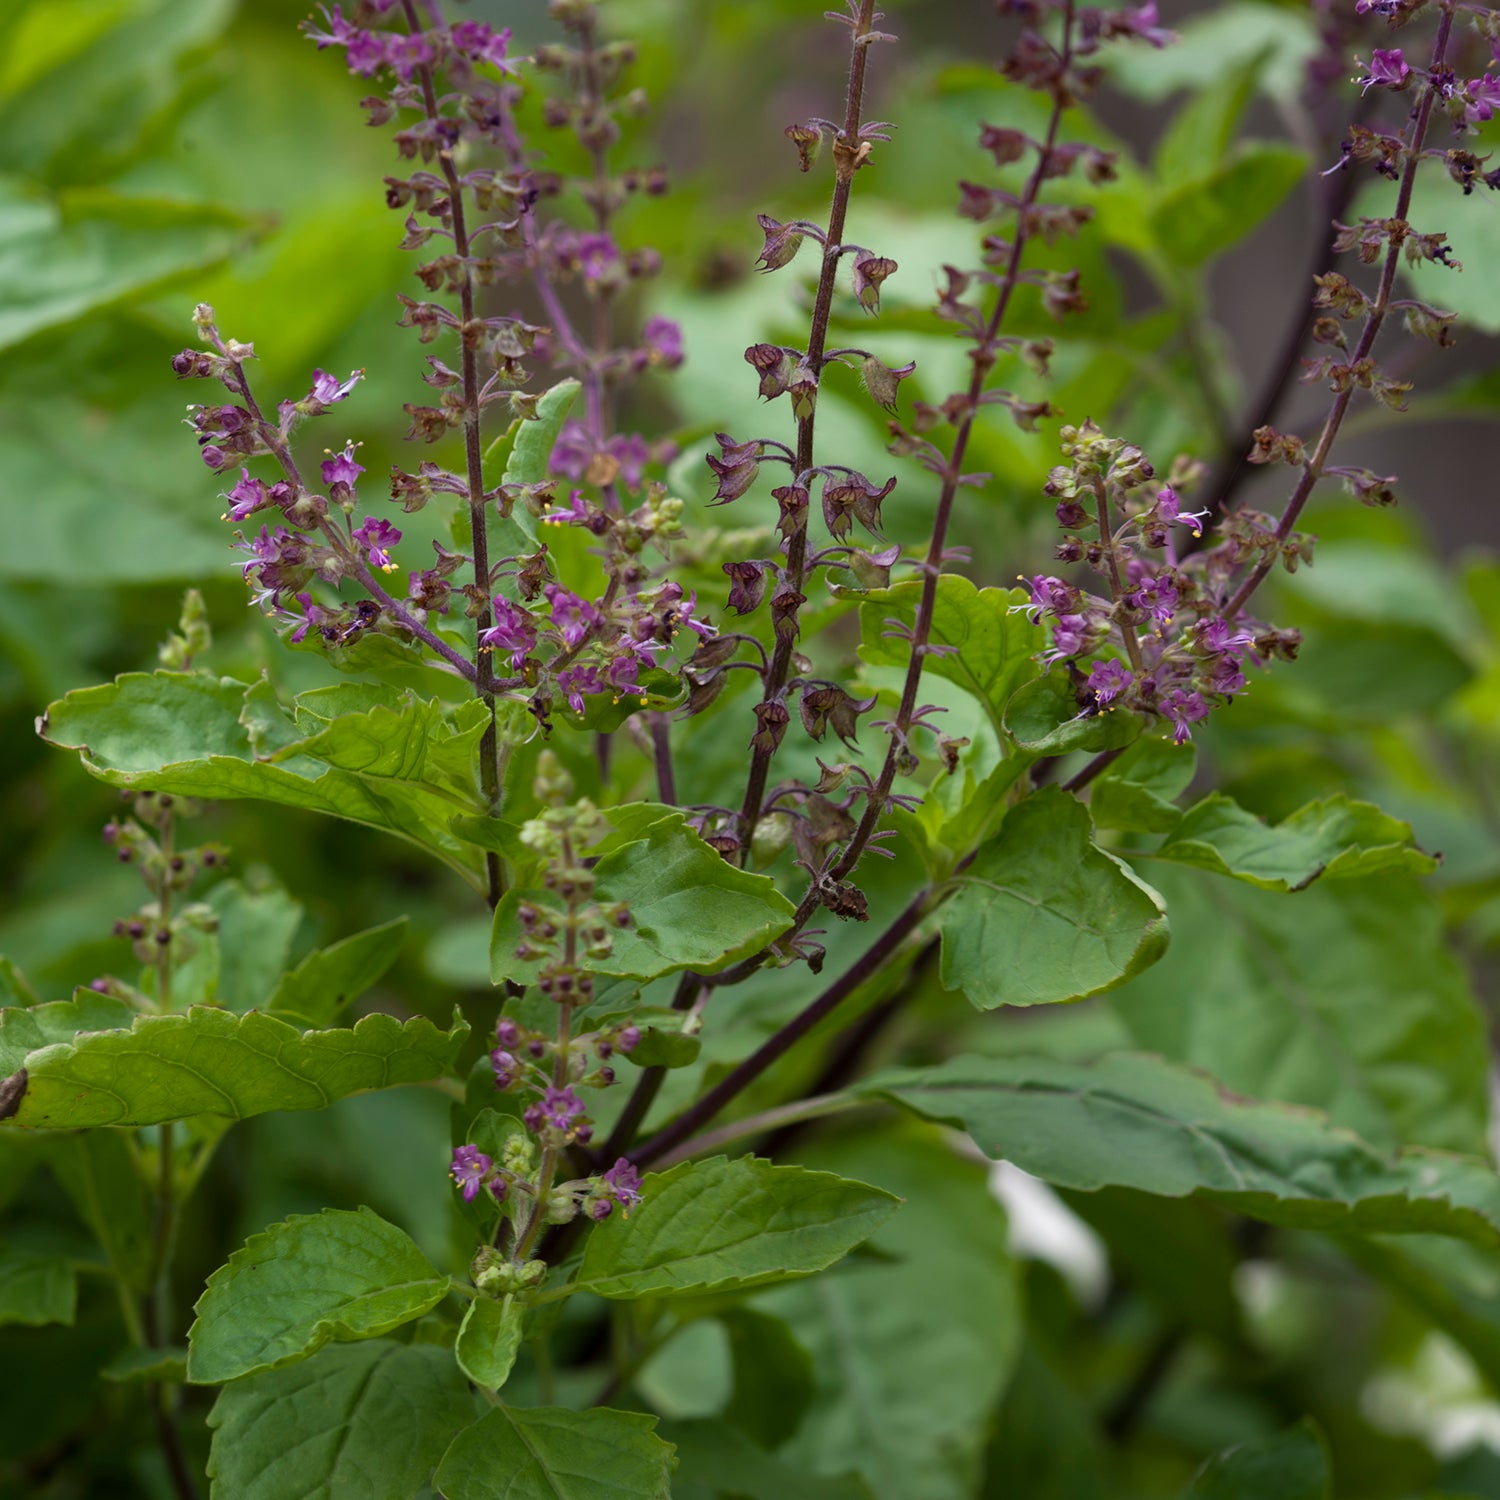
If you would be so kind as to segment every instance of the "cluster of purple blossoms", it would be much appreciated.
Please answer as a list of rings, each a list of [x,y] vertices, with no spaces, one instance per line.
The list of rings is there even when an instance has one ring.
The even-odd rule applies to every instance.
[[[1217,546],[1185,554],[1172,528],[1185,527],[1196,540],[1206,512],[1185,512],[1176,484],[1151,488],[1155,471],[1138,448],[1104,436],[1092,422],[1062,430],[1064,450],[1074,462],[1054,469],[1045,489],[1058,499],[1057,520],[1068,534],[1056,550],[1060,561],[1084,564],[1108,582],[1107,598],[1055,576],[1038,574],[1029,581],[1031,602],[1014,607],[1051,626],[1052,646],[1043,659],[1068,664],[1085,715],[1125,708],[1156,715],[1171,726],[1173,741],[1183,745],[1214,708],[1226,705],[1248,688],[1243,666],[1296,655],[1298,634],[1274,630],[1237,612],[1232,619],[1225,611],[1232,594],[1231,580],[1243,562],[1280,546],[1290,564],[1310,554],[1309,538],[1279,542],[1267,519],[1243,510],[1227,520]],[[1188,482],[1192,470],[1184,470],[1177,483]]]
[[[320,50],[332,46],[344,49],[350,74],[366,78],[388,69],[403,83],[410,83],[419,67],[449,65],[456,61],[489,65],[503,72],[515,72],[506,55],[511,34],[508,28],[498,31],[478,21],[464,21],[415,33],[366,29],[346,20],[339,4],[321,8],[326,30],[308,22],[304,29]],[[397,0],[365,0],[365,8],[378,16],[398,9]]]

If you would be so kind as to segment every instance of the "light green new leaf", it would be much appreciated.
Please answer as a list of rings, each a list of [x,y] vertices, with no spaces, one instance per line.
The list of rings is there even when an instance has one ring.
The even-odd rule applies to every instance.
[[[1305,891],[1289,896],[1159,863],[1149,869],[1173,916],[1174,940],[1163,962],[1114,994],[1110,1003],[1136,1046],[1205,1069],[1228,1088],[1245,1095],[1316,1106],[1381,1149],[1417,1144],[1476,1154],[1486,1151],[1487,1055],[1482,1017],[1463,969],[1449,949],[1440,903],[1418,878],[1396,871],[1362,879],[1318,882]]]
[[[317,1215],[291,1217],[254,1236],[211,1276],[196,1306],[197,1317],[189,1333],[188,1379],[196,1384],[217,1384],[300,1361],[330,1342],[351,1342],[383,1334],[428,1312],[449,1292],[449,1285],[406,1234],[365,1207],[353,1212],[328,1209]]]
[[[601,1408],[579,1411],[560,1408],[514,1408],[500,1405],[455,1438],[438,1467],[434,1484],[448,1500],[609,1500],[670,1500],[674,1450],[655,1435],[656,1417]]]
[[[358,1344],[328,1347],[306,1362],[253,1375],[222,1390],[207,1420],[214,1433],[207,1469],[215,1493],[239,1500],[280,1500],[289,1495],[316,1495],[325,1500],[378,1500],[422,1494],[451,1439],[473,1419],[473,1400],[448,1351],[431,1345],[405,1345],[379,1339]]]
[[[948,679],[965,688],[987,708],[998,732],[1005,704],[1018,687],[1038,674],[1034,656],[1046,647],[1045,631],[1021,608],[1030,598],[1024,590],[979,589],[964,576],[945,574],[939,578],[931,636],[932,644],[953,649],[927,658],[924,671]],[[906,666],[911,653],[908,641],[885,634],[893,620],[908,626],[914,622],[923,584],[910,581],[866,594],[860,608],[861,659],[872,666]]]
[[[993,1410],[1011,1374],[1024,1325],[1015,1263],[1008,1251],[1005,1213],[988,1189],[988,1171],[929,1128],[901,1119],[846,1134],[813,1150],[811,1163],[872,1180],[906,1197],[907,1205],[874,1236],[871,1255],[852,1260],[833,1273],[774,1290],[758,1299],[756,1305],[783,1318],[814,1357],[815,1397],[801,1408],[799,1428],[777,1454],[793,1471],[832,1476],[858,1472],[879,1500],[969,1500],[979,1493],[980,1465]]]
[[[324,1025],[336,1018],[340,1011],[382,977],[394,961],[405,938],[407,918],[401,917],[308,954],[293,970],[283,974],[269,1001],[268,1010],[310,1026]]]
[[[1036,1057],[956,1058],[936,1067],[879,1073],[856,1088],[864,1097],[893,1099],[920,1115],[968,1130],[981,1150],[1059,1186],[1086,1192],[1113,1185],[1169,1197],[1202,1195],[1266,1222],[1310,1229],[1374,1233],[1438,1233],[1500,1246],[1500,1179],[1484,1159],[1413,1148],[1387,1156],[1315,1111],[1253,1101],[1229,1094],[1205,1074],[1143,1054],[1118,1053],[1085,1065]]]
[[[943,986],[962,989],[977,1009],[1071,1001],[1108,990],[1157,961],[1168,946],[1166,909],[1157,894],[1118,860],[1093,846],[1088,813],[1074,797],[1048,786],[1009,811],[997,837],[984,846],[962,877],[959,891],[940,911]]]
[[[549,388],[539,399],[535,418],[521,422],[503,471],[502,481],[511,484],[537,484],[548,478],[548,464],[553,447],[581,388],[579,380],[568,378]]]
[[[22,1067],[30,1053],[57,1043],[70,1041],[79,1033],[109,1031],[130,1026],[137,1013],[126,1001],[80,987],[71,1000],[44,1003],[24,1008],[8,1006],[0,1010],[0,1079],[13,1075]]]
[[[182,1345],[130,1347],[123,1350],[100,1370],[100,1378],[109,1382],[123,1384],[146,1383],[185,1383],[188,1346]]]
[[[204,1114],[239,1119],[273,1110],[318,1109],[350,1094],[439,1078],[450,1072],[470,1028],[461,1019],[446,1033],[422,1016],[403,1024],[385,1013],[367,1015],[354,1028],[303,1032],[284,1021],[259,1012],[240,1016],[211,1007],[195,1007],[185,1015],[137,1016],[131,1028],[80,1034],[69,1042],[50,1044],[26,1056],[28,1083],[14,1123],[31,1128],[72,1129],[91,1126],[142,1126]]]
[[[1140,736],[1145,725],[1142,716],[1126,709],[1086,715],[1081,711],[1073,685],[1065,672],[1057,669],[1023,684],[1010,698],[1004,709],[1004,727],[1021,749],[1037,756],[1055,756],[1074,751],[1096,752],[1124,748]]]
[[[75,1318],[77,1294],[76,1274],[70,1261],[64,1257],[34,1254],[0,1243],[0,1324],[17,1323],[35,1326],[52,1323],[72,1324]]]
[[[827,1173],[776,1165],[750,1156],[736,1161],[721,1157],[701,1162],[689,1162],[644,1179],[644,1200],[628,1218],[618,1214],[591,1228],[576,1280],[557,1295],[584,1289],[609,1298],[627,1299],[740,1289],[810,1275],[836,1262],[879,1227],[899,1205],[895,1195]]]
[[[649,979],[686,969],[711,974],[753,954],[788,928],[794,909],[769,877],[749,873],[730,865],[685,824],[685,816],[674,812],[644,828],[639,839],[605,853],[594,869],[598,901],[626,903],[632,916],[630,926],[612,932],[612,953],[589,963],[594,973],[624,978]],[[496,909],[491,942],[491,973],[497,984],[509,979],[525,984],[533,981],[543,962],[517,960],[515,950],[525,936],[516,912],[528,900],[549,904],[548,894],[539,890],[510,890]]]
[[[115,682],[70,693],[49,708],[38,729],[50,743],[79,751],[86,770],[112,785],[167,791],[213,799],[254,798],[317,811],[389,831],[433,852],[474,882],[481,880],[482,859],[477,851],[445,831],[455,811],[479,811],[475,801],[454,789],[458,765],[467,755],[475,724],[461,712],[455,726],[438,731],[435,706],[408,698],[401,712],[373,710],[321,725],[310,736],[264,690],[206,674],[160,672],[120,676]],[[348,764],[332,765],[304,753],[310,744]],[[418,729],[433,732],[433,742],[422,748]],[[436,780],[423,780],[430,766]]]
[[[1367,875],[1391,868],[1405,868],[1422,875],[1435,869],[1438,862],[1415,846],[1410,826],[1369,803],[1353,801],[1344,793],[1305,805],[1275,825],[1268,825],[1221,793],[1213,793],[1187,810],[1156,852],[1156,857],[1211,870],[1269,890],[1300,891],[1315,880]]]
[[[1274,211],[1307,171],[1307,157],[1300,151],[1281,143],[1245,142],[1220,165],[1203,177],[1173,187],[1156,200],[1149,218],[1157,240],[1170,262],[1182,267],[1200,266],[1243,238]]]
[[[1179,747],[1167,738],[1152,737],[1139,739],[1093,782],[1089,796],[1090,815],[1096,828],[1108,828],[1128,832],[1164,833],[1173,830],[1183,815],[1175,800],[1190,784],[1196,768],[1196,750],[1191,742]]]
[[[1329,1500],[1332,1478],[1327,1447],[1317,1425],[1307,1418],[1294,1426],[1271,1436],[1244,1441],[1216,1456],[1198,1474],[1183,1495],[1183,1500]]]
[[[455,1345],[454,1354],[460,1367],[476,1385],[495,1392],[505,1385],[521,1346],[524,1320],[522,1307],[512,1295],[498,1300],[482,1296],[471,1302],[466,1310]]]

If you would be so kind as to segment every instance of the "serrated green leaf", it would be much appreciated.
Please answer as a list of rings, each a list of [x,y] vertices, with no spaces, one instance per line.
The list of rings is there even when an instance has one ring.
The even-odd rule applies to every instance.
[[[655,1435],[655,1417],[600,1408],[580,1412],[562,1408],[514,1408],[501,1405],[454,1439],[437,1470],[435,1485],[448,1500],[542,1500],[671,1500],[672,1448]]]
[[[1126,709],[1087,715],[1081,712],[1074,689],[1066,673],[1056,669],[1021,686],[1004,705],[1003,725],[1021,749],[1035,756],[1055,756],[1075,751],[1096,752],[1126,747],[1139,737],[1145,727],[1142,716]]]
[[[206,899],[218,918],[217,936],[220,959],[217,1002],[238,1013],[264,1007],[283,974],[303,913],[303,907],[282,888],[249,889],[237,880],[226,880],[213,887]]]
[[[1369,803],[1353,801],[1344,793],[1305,805],[1275,825],[1266,824],[1221,793],[1213,793],[1188,809],[1155,853],[1155,857],[1207,869],[1271,891],[1300,891],[1317,879],[1349,878],[1400,867],[1423,875],[1437,868],[1437,861],[1415,846],[1410,826]]]
[[[1176,185],[1157,198],[1149,215],[1154,235],[1167,258],[1179,267],[1198,267],[1245,237],[1275,210],[1306,173],[1308,160],[1302,151],[1278,142],[1243,142],[1224,162],[1197,179]]]
[[[555,443],[581,388],[579,380],[568,378],[549,388],[539,399],[536,418],[521,423],[503,472],[503,482],[514,484],[537,484],[548,478],[548,463]]]
[[[1055,1185],[1087,1192],[1114,1185],[1168,1197],[1203,1196],[1267,1222],[1309,1229],[1371,1233],[1437,1233],[1500,1246],[1500,1179],[1484,1159],[1413,1148],[1386,1155],[1316,1111],[1248,1100],[1229,1094],[1203,1073],[1144,1054],[1118,1053],[1084,1065],[1034,1057],[956,1058],[936,1067],[880,1073],[855,1088],[863,1097],[892,1099],[922,1116],[964,1128],[987,1155],[1007,1160]]]
[[[203,1114],[238,1119],[272,1110],[317,1109],[353,1093],[440,1078],[450,1072],[470,1029],[461,1019],[446,1033],[423,1016],[404,1023],[380,1013],[365,1016],[353,1028],[302,1032],[281,1019],[257,1012],[241,1016],[214,1008],[196,1007],[184,1015],[137,1016],[131,1029],[81,1034],[71,1041],[44,1046],[26,1057],[28,1084],[13,1124],[34,1128],[73,1129],[90,1126],[144,1126]]]
[[[1306,1419],[1279,1433],[1239,1443],[1210,1460],[1183,1494],[1183,1500],[1330,1500],[1332,1479],[1328,1451],[1320,1430],[1311,1419]]]
[[[711,974],[758,951],[789,927],[794,910],[769,877],[748,873],[727,863],[686,825],[685,815],[675,812],[643,829],[643,836],[604,855],[594,869],[598,901],[626,903],[631,913],[631,924],[612,933],[612,953],[589,963],[593,973],[625,978],[648,979],[686,969]],[[491,971],[494,982],[532,982],[543,960],[522,961],[513,955],[525,935],[516,913],[522,902],[551,903],[542,890],[509,890],[496,910],[491,939]]]
[[[967,1500],[977,1492],[981,1459],[991,1415],[1013,1367],[1024,1325],[1015,1264],[1008,1251],[1005,1213],[989,1191],[985,1165],[959,1155],[951,1143],[911,1120],[872,1125],[820,1145],[809,1153],[811,1163],[877,1181],[904,1196],[907,1204],[871,1241],[873,1254],[850,1260],[836,1272],[766,1294],[756,1304],[787,1320],[814,1357],[815,1394],[792,1438],[778,1451],[785,1464],[802,1472],[836,1475],[857,1471],[880,1500]]]
[[[182,1384],[186,1379],[187,1346],[183,1344],[158,1347],[134,1347],[123,1350],[101,1369],[99,1378],[112,1383],[126,1384],[141,1383],[163,1383]]]
[[[1196,750],[1191,742],[1179,747],[1167,738],[1150,737],[1137,740],[1092,783],[1089,795],[1089,809],[1095,826],[1129,832],[1169,832],[1181,819],[1182,811],[1174,801],[1190,784],[1196,769]]]
[[[76,1274],[70,1261],[62,1256],[33,1254],[0,1242],[0,1324],[14,1323],[35,1326],[53,1323],[73,1324],[76,1313],[77,1289]]]
[[[1320,882],[1295,897],[1160,864],[1150,871],[1171,912],[1175,938],[1162,963],[1114,994],[1110,1003],[1137,1046],[1205,1069],[1236,1093],[1320,1107],[1380,1149],[1416,1143],[1477,1154],[1486,1150],[1487,1058],[1482,1017],[1463,969],[1448,948],[1439,903],[1417,878],[1397,872],[1358,880]]]
[[[168,791],[212,799],[254,798],[322,812],[388,831],[428,850],[478,884],[483,861],[473,847],[448,835],[446,824],[456,811],[475,810],[452,786],[451,776],[475,728],[467,719],[434,746],[418,748],[399,714],[372,711],[356,723],[328,726],[316,736],[325,751],[351,761],[346,768],[292,753],[296,744],[309,738],[263,693],[233,680],[194,672],[122,675],[112,683],[73,692],[50,706],[39,727],[49,743],[79,751],[86,770],[111,785]],[[371,743],[371,734],[388,729],[399,743],[387,754]],[[439,782],[400,779],[405,770],[421,776],[433,756]],[[423,723],[434,724],[431,704],[417,709]]]
[[[210,1277],[189,1333],[188,1379],[194,1384],[217,1384],[300,1361],[330,1342],[351,1342],[383,1334],[427,1313],[448,1294],[449,1285],[406,1234],[365,1207],[353,1212],[328,1209],[317,1215],[294,1216],[253,1237]]]
[[[401,917],[308,954],[294,969],[284,974],[269,999],[268,1010],[311,1026],[325,1025],[337,1017],[342,1009],[380,979],[392,965],[406,936],[407,918]]]
[[[78,1033],[107,1031],[129,1027],[137,1012],[125,1001],[87,989],[78,989],[71,1000],[45,1003],[25,1008],[7,1006],[0,1010],[0,1079],[14,1074],[22,1067],[30,1053],[57,1043],[71,1041]]]
[[[452,1437],[473,1419],[473,1401],[449,1351],[429,1345],[404,1345],[378,1339],[357,1344],[327,1347],[310,1361],[249,1376],[222,1390],[207,1420],[214,1434],[207,1468],[216,1494],[243,1500],[281,1500],[290,1494],[317,1495],[327,1500],[378,1500],[422,1494]]]
[[[644,1200],[628,1217],[619,1214],[592,1227],[575,1281],[556,1296],[583,1289],[608,1298],[628,1299],[741,1289],[809,1275],[832,1264],[867,1237],[894,1212],[899,1200],[887,1192],[829,1174],[775,1164],[749,1157],[737,1160],[722,1158],[686,1163],[644,1179]]]
[[[939,579],[931,635],[932,644],[953,649],[927,658],[924,671],[957,683],[985,705],[998,732],[1004,706],[1020,685],[1038,674],[1034,656],[1046,647],[1045,631],[1020,607],[1029,599],[1024,590],[980,589],[962,575],[943,574]],[[910,626],[915,620],[922,583],[911,581],[867,594],[860,606],[861,659],[872,666],[906,666],[911,651],[908,642],[885,634],[893,620]]]
[[[958,893],[939,910],[938,922],[942,935],[942,983],[946,989],[960,988],[978,1009],[1072,1001],[1110,989],[1159,960],[1168,943],[1167,910],[1155,892],[1118,860],[1093,846],[1088,813],[1073,796],[1048,786],[1010,810],[997,837],[984,846],[960,880]]]
[[[456,1359],[466,1375],[478,1386],[496,1392],[505,1385],[520,1349],[524,1322],[523,1308],[512,1295],[498,1300],[482,1296],[472,1301],[465,1312],[454,1349]]]

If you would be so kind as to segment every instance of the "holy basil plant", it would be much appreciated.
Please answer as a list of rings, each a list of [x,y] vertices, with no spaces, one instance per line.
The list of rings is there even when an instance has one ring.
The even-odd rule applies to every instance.
[[[296,209],[284,255],[311,268],[279,325],[265,268],[225,280],[161,375],[195,394],[187,422],[255,612],[247,625],[219,583],[192,590],[156,665],[58,696],[37,729],[120,799],[103,841],[146,893],[68,977],[17,924],[0,979],[0,1338],[17,1393],[0,1420],[3,1492],[288,1500],[643,1500],[1492,1494],[1496,1459],[1455,1466],[1389,1392],[1436,1336],[1478,1385],[1500,1381],[1500,1183],[1489,1157],[1485,1033],[1462,959],[1500,936],[1493,788],[1500,746],[1500,572],[1479,561],[1456,587],[1389,513],[1398,484],[1350,455],[1454,336],[1452,207],[1474,230],[1464,288],[1499,279],[1487,146],[1500,100],[1500,14],[1455,0],[1228,6],[1171,34],[1150,5],[1033,0],[905,10],[906,50],[872,5],[641,8],[550,0],[551,32],[526,41],[432,0],[355,0],[304,22],[306,56],[247,37],[244,68],[337,109],[349,74],[389,152],[383,192],[404,263],[329,200]],[[1309,194],[1313,275],[1267,276],[1236,307],[1284,329],[1285,356],[1260,391],[1241,391],[1215,299],[1255,275],[1246,242]],[[33,29],[70,55],[177,58],[151,26],[31,4],[1,26],[53,99],[27,135],[34,173],[69,104]],[[303,367],[292,325],[368,263],[423,352],[343,340]],[[787,124],[789,183],[767,176],[753,102],[817,106],[774,70],[837,40],[844,99]],[[126,297],[137,340],[168,315],[159,278],[120,266],[72,314]],[[1178,100],[1157,143],[1111,136],[1092,99]],[[75,245],[137,211],[75,184]],[[1084,1262],[1038,1246],[1038,1212],[1084,1245]],[[953,20],[965,62],[914,45]],[[1295,139],[1247,137],[1270,98]],[[775,209],[725,222],[747,182]],[[1492,297],[1464,294],[1479,329],[1500,327]],[[186,98],[158,122],[196,140]],[[36,931],[81,930],[83,901]],[[652,136],[647,93],[675,89]]]

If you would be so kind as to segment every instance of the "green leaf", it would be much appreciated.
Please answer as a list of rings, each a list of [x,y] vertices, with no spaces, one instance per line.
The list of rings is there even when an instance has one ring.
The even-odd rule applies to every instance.
[[[581,389],[580,381],[568,377],[541,394],[535,419],[522,421],[503,472],[503,482],[513,484],[539,484],[548,477],[548,462],[558,436]]]
[[[811,1358],[785,1321],[753,1308],[742,1307],[720,1315],[728,1340],[733,1380],[732,1396],[723,1416],[763,1448],[776,1448],[794,1433],[814,1390]]]
[[[1173,187],[1156,199],[1149,218],[1163,253],[1177,266],[1196,268],[1244,238],[1274,211],[1307,171],[1306,154],[1285,144],[1268,142],[1242,142],[1221,165],[1194,180]]]
[[[400,713],[381,707],[323,724],[310,736],[262,690],[205,674],[160,672],[120,676],[114,683],[76,691],[50,706],[39,730],[50,743],[79,751],[86,770],[110,784],[215,799],[253,798],[319,811],[391,832],[429,850],[474,881],[480,880],[481,858],[473,848],[448,834],[446,824],[456,811],[478,810],[454,787],[476,736],[475,705],[462,709],[451,726],[436,705],[407,698]],[[304,753],[310,744],[342,763],[335,766]]]
[[[482,1296],[470,1302],[462,1321],[454,1351],[459,1366],[476,1385],[495,1392],[505,1385],[521,1346],[524,1320],[522,1307],[511,1294],[498,1300]]]
[[[1487,1094],[1485,1030],[1467,978],[1448,947],[1441,908],[1422,882],[1398,871],[1358,880],[1320,882],[1295,897],[1160,864],[1151,873],[1172,914],[1174,941],[1162,964],[1113,995],[1111,1004],[1137,1046],[1206,1069],[1227,1087],[1247,1095],[1317,1106],[1379,1148],[1416,1143],[1481,1155],[1486,1149]]]
[[[34,1254],[0,1243],[0,1324],[15,1323],[35,1326],[52,1323],[73,1324],[76,1313],[77,1290],[76,1275],[71,1263],[66,1257]]]
[[[35,1005],[28,1008],[0,1008],[0,1079],[14,1074],[22,1067],[30,1053],[57,1043],[71,1041],[78,1033],[108,1031],[129,1026],[137,1014],[126,1001],[80,988],[72,999]]]
[[[284,974],[270,997],[268,1009],[310,1026],[327,1025],[342,1009],[380,979],[393,963],[406,936],[407,918],[401,917],[308,954],[294,970]]]
[[[41,1148],[51,1171],[113,1267],[128,1286],[143,1292],[150,1286],[154,1257],[153,1244],[154,1210],[143,1183],[131,1140],[125,1131],[79,1131],[41,1137]]]
[[[1410,826],[1366,802],[1353,801],[1343,793],[1305,805],[1278,823],[1270,826],[1221,793],[1213,793],[1187,810],[1154,857],[1210,870],[1271,891],[1300,891],[1317,879],[1360,876],[1400,867],[1423,875],[1437,869],[1437,861],[1414,845]]]
[[[630,1299],[740,1289],[814,1274],[839,1260],[888,1218],[900,1201],[885,1191],[835,1176],[748,1157],[736,1161],[721,1157],[701,1162],[688,1162],[644,1179],[644,1200],[628,1217],[615,1216],[592,1227],[575,1281],[559,1295],[584,1289],[608,1298]]]
[[[1191,782],[1196,768],[1196,750],[1191,742],[1179,747],[1167,738],[1147,737],[1136,741],[1093,782],[1089,796],[1090,813],[1095,826],[1129,832],[1169,833],[1181,819],[1182,812],[1175,801]]]
[[[1145,724],[1141,715],[1124,709],[1088,715],[1081,713],[1075,691],[1066,673],[1056,669],[1021,686],[1004,707],[1004,727],[1021,749],[1035,756],[1055,756],[1074,751],[1096,752],[1126,747],[1140,736]]]
[[[1005,1214],[989,1191],[985,1166],[960,1155],[936,1133],[907,1121],[863,1127],[808,1154],[817,1165],[872,1178],[908,1201],[871,1242],[874,1254],[853,1259],[831,1274],[783,1288],[758,1299],[758,1305],[786,1320],[813,1355],[816,1389],[797,1432],[778,1454],[792,1469],[826,1476],[858,1472],[879,1500],[968,1500],[977,1490],[983,1450],[994,1407],[1011,1374],[1024,1322],[1013,1262],[1007,1250]]]
[[[434,1484],[448,1500],[555,1500],[671,1500],[672,1448],[655,1435],[655,1417],[598,1408],[580,1412],[561,1408],[513,1408],[500,1405],[455,1438],[439,1465]]]
[[[1045,631],[1020,608],[1030,598],[1024,590],[979,589],[962,575],[943,574],[939,577],[930,642],[953,650],[927,658],[924,671],[959,684],[985,705],[998,732],[1003,708],[1020,685],[1038,675],[1034,656],[1046,647]],[[886,635],[893,620],[909,627],[915,620],[923,584],[910,581],[864,595],[860,610],[861,641],[859,650],[862,660],[871,665],[905,667],[911,654],[908,641]]]
[[[871,1500],[871,1491],[854,1476],[832,1478],[809,1475],[756,1446],[741,1431],[723,1421],[703,1419],[668,1423],[662,1434],[675,1445],[678,1465],[672,1484],[673,1500],[799,1500]]]
[[[1176,111],[1153,156],[1152,171],[1159,185],[1168,189],[1201,178],[1205,168],[1218,167],[1233,144],[1237,129],[1253,93],[1268,47],[1258,54],[1245,59],[1227,76],[1200,88]]]
[[[626,903],[633,918],[629,927],[614,931],[612,953],[589,964],[594,973],[626,978],[649,979],[686,969],[710,975],[754,953],[788,929],[794,910],[769,877],[743,871],[728,863],[688,827],[684,814],[674,813],[644,829],[642,837],[602,856],[594,870],[598,901]],[[522,902],[550,903],[546,891],[510,890],[496,909],[491,942],[491,971],[495,984],[509,979],[524,984],[534,980],[544,960],[520,961],[513,952],[525,935],[516,913]]]
[[[127,1384],[142,1383],[185,1383],[188,1347],[184,1344],[158,1347],[132,1347],[119,1352],[100,1372],[100,1378],[113,1383]]]
[[[449,1073],[470,1029],[460,1018],[447,1033],[422,1016],[404,1023],[380,1013],[365,1016],[352,1029],[301,1032],[283,1020],[257,1012],[241,1016],[209,1007],[195,1007],[185,1015],[137,1016],[131,1029],[89,1033],[30,1052],[25,1064],[30,1079],[14,1123],[33,1128],[72,1129],[88,1126],[142,1126],[204,1114],[238,1119],[272,1110],[317,1109],[353,1093],[440,1078]]]
[[[303,917],[303,907],[279,886],[251,890],[236,880],[226,880],[213,887],[206,899],[218,917],[217,937],[220,956],[217,1002],[238,1013],[265,1006],[285,971],[292,944]]]
[[[1034,1057],[956,1058],[936,1067],[880,1073],[857,1087],[858,1094],[893,1099],[922,1116],[967,1129],[982,1150],[1059,1186],[1087,1192],[1114,1185],[1169,1197],[1204,1196],[1266,1222],[1311,1229],[1373,1233],[1438,1233],[1500,1246],[1500,1179],[1483,1159],[1414,1148],[1387,1156],[1317,1112],[1230,1095],[1206,1075],[1153,1056],[1121,1053],[1085,1065]]]
[[[1066,1360],[1049,1358],[1034,1333],[1027,1336],[995,1420],[987,1456],[983,1500],[1008,1500],[1012,1496],[1024,1496],[1028,1500],[1114,1500],[1116,1492],[1106,1478],[1105,1446],[1087,1399],[1074,1388],[1069,1377],[1084,1373],[1069,1368]]]
[[[961,988],[978,1009],[1077,1000],[1112,988],[1156,962],[1168,946],[1167,912],[1159,897],[1120,861],[1093,846],[1088,813],[1074,797],[1048,786],[1010,810],[996,838],[983,847],[962,877],[958,893],[940,910],[938,921],[942,936],[942,984],[949,989]]]
[[[1310,1419],[1306,1419],[1277,1434],[1240,1443],[1211,1459],[1184,1493],[1183,1500],[1297,1500],[1330,1500],[1332,1480],[1328,1452],[1320,1430]]]
[[[326,1348],[313,1359],[292,1367],[260,1372],[222,1389],[207,1420],[214,1434],[207,1468],[215,1494],[242,1500],[279,1500],[291,1494],[323,1497],[327,1500],[379,1500],[422,1493],[450,1441],[473,1417],[473,1402],[448,1350],[430,1345],[402,1345],[384,1339]]]
[[[67,190],[50,203],[13,180],[0,179],[0,350],[123,301],[140,298],[191,272],[200,272],[223,260],[245,239],[245,220],[213,204],[190,205],[174,199],[132,198],[101,188]]]
[[[31,987],[20,970],[10,959],[0,956],[0,1008],[15,1006],[29,1007],[40,1004],[40,997]]]
[[[639,1067],[662,1067],[673,1069],[688,1066],[697,1060],[702,1046],[701,1036],[697,1034],[685,1035],[680,1031],[648,1026],[641,1028],[640,1040],[627,1056],[628,1062]]]
[[[383,1334],[428,1312],[448,1294],[449,1285],[406,1234],[365,1207],[353,1212],[328,1209],[317,1215],[294,1216],[254,1236],[209,1278],[189,1335],[188,1379],[195,1384],[217,1384],[300,1361],[330,1342],[351,1342]]]

